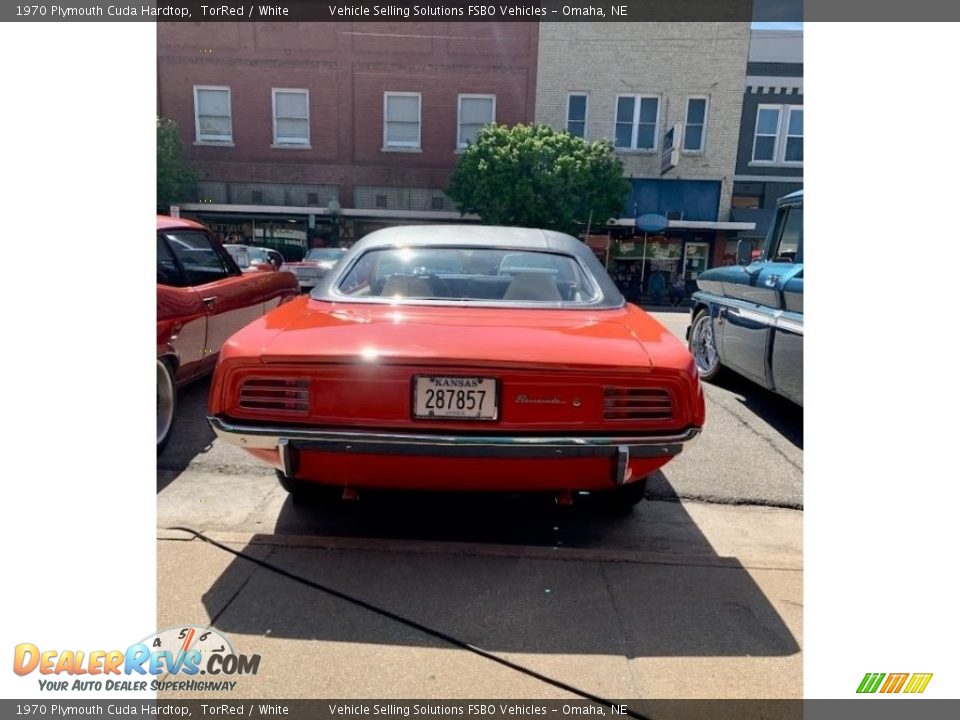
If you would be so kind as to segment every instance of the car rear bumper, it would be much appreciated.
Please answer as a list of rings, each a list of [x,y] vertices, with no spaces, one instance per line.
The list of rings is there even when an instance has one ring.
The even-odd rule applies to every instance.
[[[363,457],[390,456],[392,462],[399,464],[433,459],[440,463],[437,467],[453,468],[459,460],[470,460],[460,466],[475,466],[479,463],[505,461],[515,468],[556,468],[557,461],[570,460],[574,466],[610,468],[610,472],[602,472],[604,483],[622,484],[637,477],[637,473],[648,467],[652,471],[677,454],[700,433],[700,428],[690,427],[677,433],[646,435],[593,436],[529,436],[469,435],[326,430],[277,427],[229,421],[218,417],[209,417],[208,421],[217,436],[223,441],[248,450],[261,457],[276,455],[280,469],[292,478],[302,473],[312,474],[304,461],[311,455],[327,458],[350,456],[356,461]],[[532,465],[530,461],[550,461],[550,465]],[[372,463],[378,465],[386,458],[381,457]],[[591,484],[587,477],[584,486]]]

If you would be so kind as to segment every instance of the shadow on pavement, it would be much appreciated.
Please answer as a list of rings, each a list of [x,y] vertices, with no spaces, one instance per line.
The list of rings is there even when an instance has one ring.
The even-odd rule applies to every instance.
[[[494,652],[627,656],[785,656],[799,652],[798,642],[747,570],[734,558],[720,558],[680,504],[670,503],[670,520],[642,527],[642,553],[624,549],[623,538],[636,535],[645,503],[623,517],[611,517],[590,506],[553,507],[541,496],[523,496],[368,492],[357,503],[305,504],[287,500],[277,518],[275,534],[254,536],[244,551],[260,556],[269,545],[268,563]],[[438,641],[355,605],[260,567],[251,574],[249,561],[236,557],[202,598],[218,629],[232,633],[307,640],[434,647]],[[322,538],[381,538],[375,549],[324,546]],[[246,585],[225,610],[217,599],[247,577]],[[431,551],[410,551],[399,541],[426,541]],[[493,545],[510,546],[509,552],[486,552]],[[442,542],[470,543],[466,546],[442,546]]]
[[[728,370],[712,384],[725,389],[736,395],[738,401],[778,432],[787,440],[799,449],[803,450],[803,407],[795,404],[783,397],[765,389],[744,377]]]
[[[178,389],[178,404],[171,436],[164,451],[157,456],[157,493],[161,491],[183,471],[196,456],[208,452],[211,448],[215,437],[206,420],[207,412],[207,403],[211,379],[207,378]]]

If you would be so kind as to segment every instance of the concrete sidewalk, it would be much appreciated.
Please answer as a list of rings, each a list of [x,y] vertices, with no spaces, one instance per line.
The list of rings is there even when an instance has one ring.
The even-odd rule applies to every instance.
[[[211,538],[296,575],[484,649],[521,666],[604,698],[799,698],[802,693],[802,512],[788,509],[645,501],[633,514],[643,533],[624,545],[610,540],[573,547],[560,544],[472,542],[347,534],[332,535],[236,532],[217,522],[191,525]],[[180,531],[160,530],[158,534],[158,628],[191,623],[214,626],[232,640],[237,652],[262,655],[259,675],[240,678],[231,698],[569,698],[577,695],[365,608],[273,572]]]

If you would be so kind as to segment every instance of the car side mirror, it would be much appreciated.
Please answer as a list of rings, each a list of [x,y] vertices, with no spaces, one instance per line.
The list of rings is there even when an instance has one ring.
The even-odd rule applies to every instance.
[[[753,247],[752,243],[744,239],[740,239],[737,244],[736,253],[736,257],[737,265],[744,266],[751,264],[752,260]]]

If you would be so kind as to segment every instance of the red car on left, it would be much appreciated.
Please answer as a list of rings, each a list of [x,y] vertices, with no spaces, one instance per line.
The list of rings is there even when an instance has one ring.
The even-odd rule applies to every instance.
[[[243,273],[219,241],[202,225],[188,220],[157,215],[157,451],[162,450],[170,436],[177,405],[177,388],[213,371],[223,341],[252,321],[298,294],[297,278],[290,272]]]

